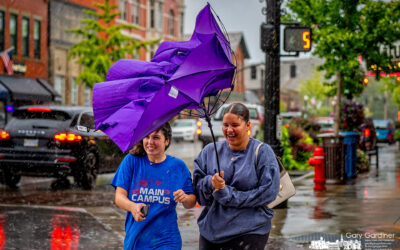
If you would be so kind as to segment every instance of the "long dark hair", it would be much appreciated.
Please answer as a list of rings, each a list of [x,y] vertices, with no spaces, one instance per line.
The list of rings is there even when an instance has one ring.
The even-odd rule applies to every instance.
[[[249,111],[247,107],[241,103],[234,103],[230,105],[225,110],[224,115],[230,113],[234,114],[238,116],[247,123],[249,120]]]
[[[155,130],[155,132],[157,132],[161,131],[167,141],[168,139],[169,141],[168,145],[165,148],[165,150],[167,150],[172,140],[172,131],[169,122],[164,123],[162,126]],[[131,154],[138,156],[142,156],[146,154],[143,143],[143,140],[142,140],[134,146],[129,152]]]

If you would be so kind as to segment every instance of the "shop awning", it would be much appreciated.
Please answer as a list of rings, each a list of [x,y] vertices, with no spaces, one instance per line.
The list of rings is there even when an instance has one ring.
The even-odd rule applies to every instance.
[[[8,90],[8,94],[11,100],[16,101],[18,100],[23,101],[57,101],[60,96],[47,82],[42,79],[38,80],[30,78],[0,75],[0,85],[7,90]],[[0,87],[0,97],[2,92]]]

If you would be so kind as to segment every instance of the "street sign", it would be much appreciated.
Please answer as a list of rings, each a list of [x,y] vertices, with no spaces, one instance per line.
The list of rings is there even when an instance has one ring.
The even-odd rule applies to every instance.
[[[307,52],[311,50],[311,28],[307,27],[300,27],[295,26],[291,27],[286,27],[284,30],[284,50],[288,52]]]

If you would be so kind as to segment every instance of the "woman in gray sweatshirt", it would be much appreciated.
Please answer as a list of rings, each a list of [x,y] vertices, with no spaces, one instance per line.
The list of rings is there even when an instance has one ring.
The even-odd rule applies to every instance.
[[[226,109],[223,119],[223,132],[226,140],[217,142],[217,150],[219,157],[221,169],[220,176],[217,172],[217,163],[213,144],[207,145],[195,159],[193,175],[194,187],[198,203],[204,207],[198,221],[200,231],[199,250],[208,249],[265,249],[271,227],[271,220],[274,212],[264,206],[276,199],[280,184],[280,171],[274,153],[269,145],[264,144],[260,147],[257,159],[257,170],[254,163],[256,148],[261,142],[249,136],[248,132],[251,128],[248,109],[243,104],[234,103]]]

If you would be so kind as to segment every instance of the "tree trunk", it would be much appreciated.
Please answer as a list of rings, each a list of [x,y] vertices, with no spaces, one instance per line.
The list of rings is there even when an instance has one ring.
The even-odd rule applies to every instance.
[[[334,131],[335,137],[337,137],[339,133],[340,114],[341,93],[342,86],[342,82],[343,80],[341,75],[338,71],[337,74],[337,94],[335,110],[334,127]]]

